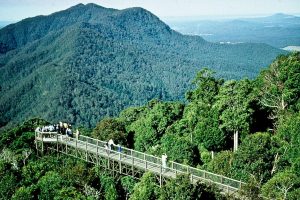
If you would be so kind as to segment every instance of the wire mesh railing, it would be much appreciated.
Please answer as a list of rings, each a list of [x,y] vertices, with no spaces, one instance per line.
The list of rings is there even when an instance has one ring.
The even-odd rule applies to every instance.
[[[70,138],[68,139],[82,146],[89,146],[89,149],[95,152],[101,151],[103,152],[108,151],[109,155],[110,153],[119,154],[119,158],[125,157],[131,159],[132,159],[132,163],[138,163],[143,165],[145,169],[156,169],[156,171],[162,171],[172,173],[176,175],[179,174],[186,174],[190,175],[192,180],[199,180],[213,183],[218,185],[228,190],[237,190],[241,188],[245,184],[244,182],[203,170],[186,165],[171,161],[167,163],[167,166],[164,170],[162,166],[162,161],[160,157],[155,156],[124,147],[120,147],[119,145],[111,145],[109,149],[105,148],[106,142],[99,140],[86,136],[81,135],[76,138]],[[57,141],[63,141],[64,135],[59,134],[55,132],[40,132],[36,131],[36,138],[43,140],[47,138],[62,138]]]

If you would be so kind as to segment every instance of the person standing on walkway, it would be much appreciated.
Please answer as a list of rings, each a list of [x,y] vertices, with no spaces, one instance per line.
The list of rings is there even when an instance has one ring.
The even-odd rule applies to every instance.
[[[63,131],[63,123],[61,122],[59,122],[58,129],[59,134],[64,134]]]
[[[162,158],[162,162],[163,172],[165,172],[167,167],[167,156],[165,153],[163,154],[161,160]]]
[[[120,160],[121,160],[121,156],[122,148],[120,144],[118,144],[117,147],[118,147],[119,159]]]
[[[75,136],[76,136],[76,140],[80,139],[79,138],[79,131],[80,130],[76,129]]]
[[[104,146],[105,150],[107,154],[108,156],[110,151],[109,147],[108,143],[107,142]]]
[[[35,132],[41,132],[41,128],[39,127],[38,126],[35,130]]]
[[[122,152],[122,148],[120,144],[117,145],[118,149],[118,152],[121,153]]]
[[[112,145],[115,145],[112,139],[111,138],[108,142],[108,146],[109,150],[112,150]]]
[[[63,131],[66,135],[67,134],[68,124],[67,123],[63,123]]]

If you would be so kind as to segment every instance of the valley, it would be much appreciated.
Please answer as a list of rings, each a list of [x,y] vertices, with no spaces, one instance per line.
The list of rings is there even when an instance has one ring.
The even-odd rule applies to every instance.
[[[256,43],[264,43],[279,48],[283,48],[287,46],[300,46],[300,17],[279,13],[271,16],[265,16],[241,17],[221,18],[208,20],[208,19],[201,20],[201,18],[175,18],[177,19],[167,18],[164,20],[170,27],[179,32],[185,34],[202,36],[206,40],[212,42],[217,42],[243,43],[247,42]]]

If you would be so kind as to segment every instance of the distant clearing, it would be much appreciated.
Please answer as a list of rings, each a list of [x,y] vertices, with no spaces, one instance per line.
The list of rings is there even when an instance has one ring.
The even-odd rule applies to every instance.
[[[284,47],[283,50],[292,51],[300,51],[300,46],[286,46],[288,47]]]

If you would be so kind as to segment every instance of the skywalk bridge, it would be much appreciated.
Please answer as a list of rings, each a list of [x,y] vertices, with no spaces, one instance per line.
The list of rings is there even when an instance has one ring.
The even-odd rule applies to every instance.
[[[111,150],[105,149],[105,142],[85,136],[80,135],[78,139],[65,136],[56,132],[43,132],[35,131],[35,139],[36,149],[42,154],[47,150],[57,152],[78,158],[94,164],[107,170],[115,174],[115,173],[128,175],[139,179],[145,171],[150,171],[157,176],[161,186],[167,179],[175,178],[179,174],[186,174],[189,176],[191,183],[201,182],[214,184],[224,192],[229,194],[236,193],[245,183],[240,181],[199,169],[171,161],[168,162],[168,167],[163,169],[161,158],[123,147],[121,152],[118,151],[118,147],[113,145]]]

